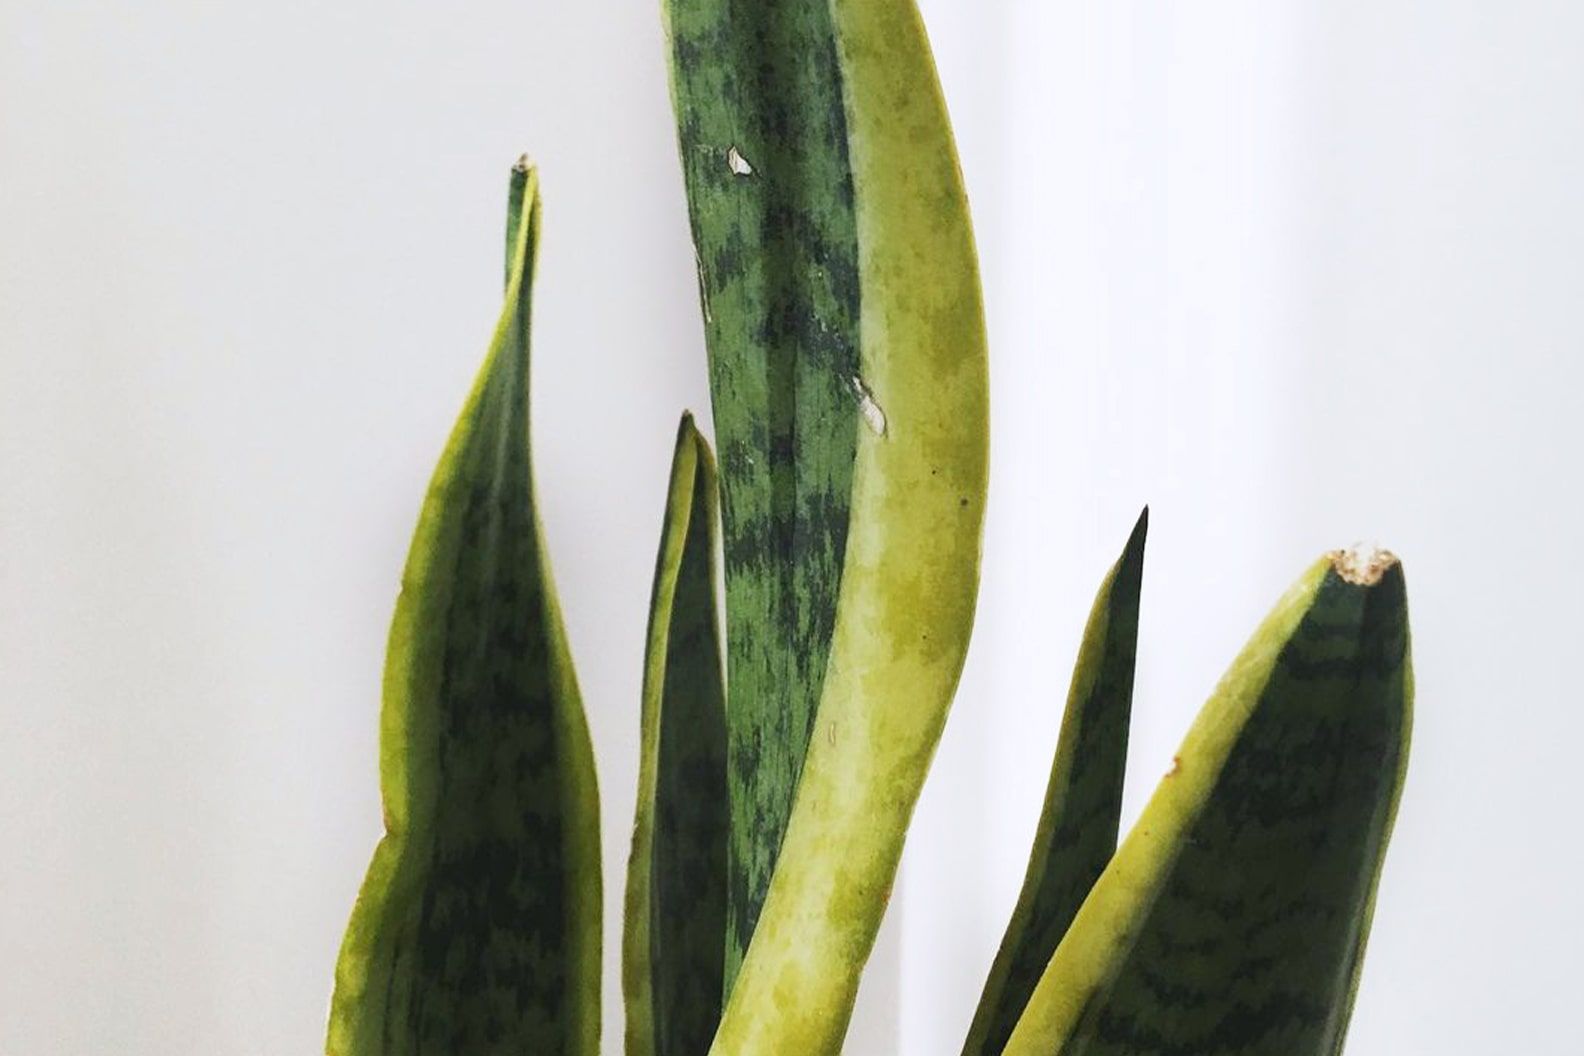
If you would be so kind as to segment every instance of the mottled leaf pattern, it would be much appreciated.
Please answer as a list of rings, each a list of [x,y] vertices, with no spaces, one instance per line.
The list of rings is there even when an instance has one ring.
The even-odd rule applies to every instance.
[[[715,432],[720,454],[729,668],[729,784],[733,821],[730,848],[727,986],[734,977],[755,926],[781,843],[825,675],[845,552],[860,412],[858,251],[847,128],[831,13],[826,1],[665,0],[674,99],[708,347]]]
[[[817,682],[817,709],[777,860],[742,963],[733,982],[712,1053],[817,1055],[838,1052],[900,858],[904,834],[960,676],[976,599],[987,462],[987,364],[977,267],[962,180],[927,41],[913,0],[792,0],[768,5],[721,0],[672,0],[673,77],[712,354],[725,495],[734,847],[769,838],[756,809],[744,809],[739,778],[764,769],[772,735],[745,751],[739,709],[782,708]],[[732,536],[744,522],[734,491],[733,415],[764,431],[771,495],[793,495],[798,516],[748,562]],[[718,362],[733,341],[788,332],[797,355],[793,403],[764,410],[756,395],[786,366],[756,367],[728,383]],[[787,677],[805,676],[796,687],[739,680],[739,629],[794,653]],[[835,605],[827,652],[814,632],[812,595],[800,587],[758,615],[732,609],[766,575],[806,584]],[[784,306],[768,311],[721,286],[724,278],[757,273],[791,285]],[[805,425],[789,433],[774,424],[793,409]],[[740,217],[752,215],[766,225],[750,238]]]
[[[1412,693],[1404,580],[1400,565],[1388,560],[1361,577],[1330,557],[1316,565],[1280,603],[1204,709],[1151,803],[1086,902],[1048,967],[1005,1052],[1010,1056],[1163,1056],[1184,1053],[1333,1056],[1341,1047],[1407,755]]]
[[[381,725],[381,776],[387,831],[376,850],[338,961],[327,1049],[334,1056],[434,1056],[538,1053],[592,1056],[598,1051],[600,911],[598,808],[592,754],[535,508],[529,452],[529,300],[539,216],[536,176],[524,164],[511,178],[507,299],[489,354],[432,480],[409,557],[390,637]]]
[[[1143,511],[1118,561],[1105,577],[1092,608],[1077,661],[1044,804],[1022,890],[993,966],[963,1050],[965,1056],[998,1056],[1063,934],[1115,850],[1121,809],[1134,676],[1144,549],[1149,514]]]
[[[986,484],[987,359],[972,230],[948,121],[915,0],[665,0],[673,92],[706,332],[721,476],[690,417],[680,425],[652,596],[642,703],[640,785],[628,877],[623,962],[628,1056],[836,1056],[894,879],[906,830],[957,685],[973,621]],[[1328,555],[1283,597],[1205,706],[1137,827],[1115,848],[1136,648],[1146,514],[1102,586],[1086,630],[1026,880],[963,1052],[968,1056],[1337,1056],[1343,1044],[1408,753],[1412,690],[1404,580],[1397,562]],[[380,774],[386,821],[340,953],[326,1049],[335,1056],[596,1056],[600,1023],[599,815],[592,752],[535,506],[529,443],[529,317],[539,213],[536,175],[525,163],[513,171],[508,209],[505,306],[485,363],[435,472],[416,530],[390,635],[381,718]],[[716,523],[725,572],[725,621],[716,615]]]
[[[720,1019],[725,948],[727,803],[725,706],[715,594],[716,476],[709,448],[688,416],[679,428],[651,601],[643,690],[638,802],[627,883],[623,961],[627,1056],[699,1056],[706,1051]]]

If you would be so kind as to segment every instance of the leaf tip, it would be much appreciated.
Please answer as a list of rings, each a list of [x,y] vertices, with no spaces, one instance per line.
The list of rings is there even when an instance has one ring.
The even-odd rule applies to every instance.
[[[1391,551],[1371,543],[1360,542],[1346,548],[1333,551],[1328,555],[1332,568],[1341,579],[1351,584],[1368,587],[1378,585],[1387,572],[1400,566],[1399,558]]]
[[[678,446],[700,446],[703,438],[691,410],[684,410],[681,415],[677,429],[676,440]]]
[[[1149,509],[1146,504],[1139,515],[1114,568],[1118,581],[1130,584],[1127,591],[1136,599],[1140,585],[1146,539],[1148,534]]]
[[[1146,504],[1142,508],[1130,535],[1125,549],[1130,551],[1142,548],[1148,533],[1150,507]]]

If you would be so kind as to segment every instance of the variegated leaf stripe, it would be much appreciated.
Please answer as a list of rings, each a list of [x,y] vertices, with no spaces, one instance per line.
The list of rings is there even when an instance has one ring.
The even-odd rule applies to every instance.
[[[756,922],[780,847],[825,676],[848,533],[861,397],[859,342],[860,280],[848,125],[831,11],[825,0],[746,3],[735,0],[666,0],[673,94],[703,308],[722,489],[729,683],[729,783],[733,821],[730,848],[727,984],[734,978]]]
[[[539,1053],[595,1056],[599,1038],[600,882],[597,793],[591,748],[535,507],[529,451],[529,343],[530,290],[539,223],[537,179],[521,164],[510,179],[507,300],[483,367],[435,471],[410,551],[390,636],[381,723],[380,771],[387,824],[355,907],[338,962],[327,1049],[334,1056]]]
[[[987,364],[976,260],[961,175],[927,40],[912,0],[795,0],[767,5],[718,0],[668,0],[673,88],[701,282],[722,473],[728,645],[729,786],[732,802],[727,1002],[714,1053],[836,1053],[896,870],[906,827],[960,675],[975,606],[986,477]]]
[[[1376,886],[1405,770],[1413,693],[1402,567],[1391,560],[1360,578],[1343,561],[1329,557],[1317,563],[1279,603],[1207,703],[1150,803],[1088,898],[1048,966],[1005,1051],[1006,1056],[1149,1056],[1183,1052],[1293,1056],[1335,1056],[1342,1044],[1368,932]]]
[[[727,829],[725,701],[716,606],[716,474],[709,448],[687,415],[679,427],[651,600],[642,700],[639,791],[627,882],[623,960],[627,1056],[699,1056],[706,1051],[720,1019],[723,989]]]
[[[1140,515],[1119,560],[1108,572],[1094,601],[1076,664],[1045,799],[1022,889],[994,963],[963,1050],[964,1056],[999,1056],[1045,967],[1083,901],[1115,852],[1122,800],[1137,646],[1140,597],[1148,510]]]

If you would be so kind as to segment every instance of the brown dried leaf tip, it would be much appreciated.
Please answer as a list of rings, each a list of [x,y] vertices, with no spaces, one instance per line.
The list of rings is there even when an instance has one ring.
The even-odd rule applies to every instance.
[[[1334,569],[1340,578],[1355,585],[1370,586],[1377,584],[1385,573],[1398,563],[1398,558],[1390,551],[1372,544],[1356,543],[1351,547],[1333,552],[1329,555]]]

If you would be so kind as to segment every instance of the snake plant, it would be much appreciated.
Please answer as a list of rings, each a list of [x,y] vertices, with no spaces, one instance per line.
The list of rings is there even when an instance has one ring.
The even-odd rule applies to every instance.
[[[706,334],[717,458],[690,416],[678,428],[653,583],[641,692],[639,790],[626,883],[621,972],[629,1056],[770,1056],[838,1053],[897,869],[906,829],[954,695],[973,621],[986,490],[987,362],[977,265],[963,183],[929,47],[913,0],[664,0],[671,84]],[[1412,690],[1403,573],[1389,553],[1344,551],[1321,557],[1280,600],[1211,696],[1132,832],[1118,843],[1147,523],[1142,516],[1095,599],[1078,658],[1027,875],[962,1049],[965,1056],[1209,1053],[1332,1056],[1341,1051],[1406,760]],[[391,631],[379,738],[385,825],[337,962],[327,1049],[334,1056],[592,1055],[600,1051],[601,884],[594,761],[538,516],[529,451],[529,316],[540,212],[536,174],[524,162],[509,180],[505,305],[486,359],[424,500]]]

